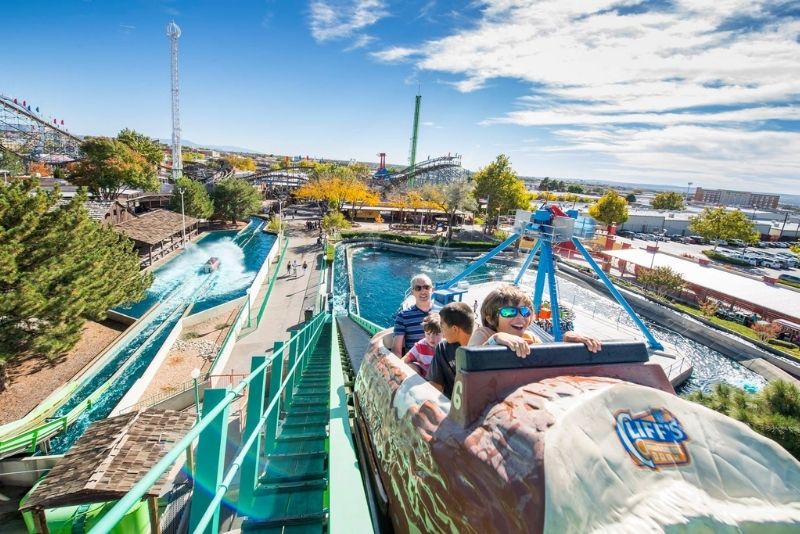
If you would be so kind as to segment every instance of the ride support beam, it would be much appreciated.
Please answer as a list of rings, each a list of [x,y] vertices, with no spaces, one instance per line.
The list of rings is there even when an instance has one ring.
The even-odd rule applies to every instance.
[[[506,240],[477,260],[469,267],[455,277],[447,281],[442,283],[441,287],[446,289],[450,288],[482,266],[486,264],[487,262],[505,249],[520,237],[519,234],[513,233]]]
[[[664,350],[663,346],[653,335],[623,296],[616,288],[577,238],[573,237],[572,242],[612,295],[628,314],[646,338],[650,347],[655,350]]]
[[[514,282],[514,286],[518,286],[523,276],[529,267],[533,260],[536,254],[539,250],[541,246],[542,240],[538,239],[530,251],[521,268]]]

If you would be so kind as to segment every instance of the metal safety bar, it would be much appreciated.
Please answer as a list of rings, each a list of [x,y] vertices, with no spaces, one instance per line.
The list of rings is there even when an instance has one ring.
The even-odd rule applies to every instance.
[[[292,336],[286,344],[277,342],[272,356],[268,359],[264,356],[252,358],[259,363],[234,389],[208,389],[203,405],[203,415],[196,425],[152,468],[143,477],[91,530],[89,534],[98,534],[109,532],[145,494],[148,490],[192,444],[202,434],[201,444],[205,441],[210,450],[201,450],[198,446],[196,479],[202,474],[211,475],[215,496],[203,506],[197,506],[203,499],[198,499],[197,483],[192,498],[192,511],[203,510],[202,516],[193,515],[196,519],[190,523],[195,532],[201,530],[214,517],[218,517],[220,503],[232,478],[232,473],[221,480],[222,473],[209,473],[219,466],[222,457],[219,453],[215,463],[212,454],[209,462],[202,458],[224,447],[227,425],[226,416],[229,405],[239,397],[242,391],[257,378],[264,380],[267,367],[273,364],[272,382],[279,378],[284,355],[288,352],[293,364],[292,368],[273,396],[273,400],[261,416],[255,430],[250,430],[249,416],[246,430],[247,442],[231,467],[234,475],[239,470],[241,462],[259,434],[258,430],[267,422],[267,441],[274,440],[278,412],[275,408],[278,404],[282,393],[290,381],[294,386],[294,372],[307,353],[309,347],[314,345],[325,322],[329,317],[328,313],[316,315],[307,325]],[[211,532],[217,532],[218,524],[211,524]],[[247,475],[256,479],[256,474],[243,472],[242,476]],[[251,389],[259,386],[263,390],[264,384],[255,383]],[[218,442],[213,444],[211,438],[217,438]],[[296,352],[299,344],[303,352]]]

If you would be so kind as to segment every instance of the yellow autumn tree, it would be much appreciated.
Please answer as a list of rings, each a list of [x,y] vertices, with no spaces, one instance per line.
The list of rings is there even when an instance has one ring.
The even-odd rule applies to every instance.
[[[295,192],[295,197],[302,199],[315,200],[322,206],[341,212],[347,202],[351,204],[352,208],[357,211],[367,204],[378,202],[378,195],[372,191],[364,181],[358,179],[353,169],[349,166],[337,166],[330,164],[319,164],[313,169],[310,180]]]
[[[253,172],[256,170],[256,166],[255,161],[251,158],[244,157],[231,154],[223,158],[233,167],[240,170]]]

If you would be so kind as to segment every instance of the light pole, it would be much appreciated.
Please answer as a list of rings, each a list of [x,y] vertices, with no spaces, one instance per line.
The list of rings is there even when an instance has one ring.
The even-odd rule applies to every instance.
[[[179,192],[181,197],[181,204],[182,226],[182,246],[185,250],[186,246],[185,223],[184,202],[184,196],[185,188],[179,188]]]
[[[194,398],[196,413],[196,421],[200,421],[200,414],[199,395],[198,382],[201,372],[199,368],[194,368],[191,373],[191,375],[193,382],[194,394]]]
[[[687,203],[689,202],[690,196],[689,198],[690,189],[693,184],[693,182],[688,182],[687,188],[686,199]]]

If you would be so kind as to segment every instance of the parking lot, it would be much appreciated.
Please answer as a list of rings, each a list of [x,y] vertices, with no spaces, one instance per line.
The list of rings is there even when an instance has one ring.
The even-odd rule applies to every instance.
[[[628,242],[639,248],[644,248],[648,245],[655,245],[659,246],[659,251],[677,256],[689,255],[695,258],[705,258],[701,251],[714,249],[714,245],[689,244],[676,241],[662,240],[656,241],[652,235],[650,239],[643,239],[635,237],[630,238],[617,236],[618,242]],[[721,263],[728,267],[746,273],[759,276],[765,275],[777,278],[781,274],[800,274],[800,269],[787,267],[780,269],[766,266],[752,267],[741,266],[725,263]],[[718,252],[726,251],[737,252],[751,251],[764,253],[768,255],[780,252],[792,254],[788,248],[771,248],[749,247],[735,248],[720,245],[716,248]]]

